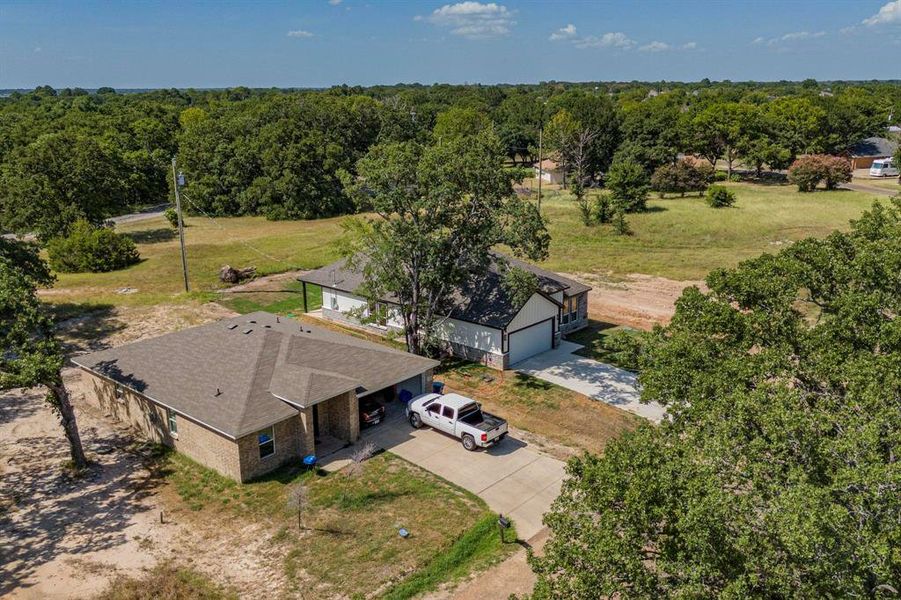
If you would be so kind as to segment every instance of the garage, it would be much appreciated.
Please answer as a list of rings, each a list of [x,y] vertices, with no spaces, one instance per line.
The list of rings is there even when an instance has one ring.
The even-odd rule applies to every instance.
[[[549,319],[509,334],[508,340],[509,356],[508,364],[512,365],[539,353],[552,349],[553,343],[553,319]]]

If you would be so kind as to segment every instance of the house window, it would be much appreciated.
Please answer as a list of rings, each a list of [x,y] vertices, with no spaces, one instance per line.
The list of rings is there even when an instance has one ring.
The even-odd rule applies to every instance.
[[[561,319],[561,323],[564,325],[578,320],[578,296],[564,298],[563,307],[563,313]]]
[[[275,450],[274,445],[274,427],[270,427],[257,433],[259,447],[260,459],[265,458],[274,454]]]
[[[177,436],[178,431],[177,428],[177,418],[176,413],[171,410],[172,409],[167,409],[167,416],[168,428],[171,435]]]

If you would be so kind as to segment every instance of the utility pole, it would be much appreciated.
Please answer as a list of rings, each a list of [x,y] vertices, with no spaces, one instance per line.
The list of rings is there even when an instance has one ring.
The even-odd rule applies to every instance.
[[[175,194],[178,229],[180,243],[181,257],[183,272],[185,292],[189,292],[189,285],[185,246],[184,233],[184,229],[180,199],[180,194],[179,190],[180,184],[179,177],[176,170],[176,159],[173,155],[172,162],[172,169]]]
[[[542,191],[543,167],[542,149],[543,127],[543,118],[539,131],[539,155],[538,157],[539,161],[538,182],[538,200],[537,207],[540,215]]]

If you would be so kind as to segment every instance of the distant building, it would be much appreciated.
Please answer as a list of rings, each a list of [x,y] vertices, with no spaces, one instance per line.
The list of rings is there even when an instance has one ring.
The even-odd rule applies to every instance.
[[[550,159],[545,159],[540,164],[540,176],[543,182],[554,184],[561,184],[564,179],[564,173],[562,168],[557,162]],[[539,166],[537,163],[534,168],[536,178],[539,177]]]
[[[887,128],[887,129],[889,133],[893,134],[897,134],[901,133],[901,126],[896,125],[892,125]]]
[[[898,146],[898,142],[882,137],[870,137],[862,140],[856,144],[851,149],[850,154],[852,169],[861,169],[870,168],[875,159],[891,157],[897,152]]]

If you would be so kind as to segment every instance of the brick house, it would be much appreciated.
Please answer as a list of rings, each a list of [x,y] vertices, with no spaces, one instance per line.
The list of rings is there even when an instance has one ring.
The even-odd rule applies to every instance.
[[[236,480],[247,481],[309,454],[316,454],[321,442],[354,442],[359,436],[359,398],[373,393],[391,398],[404,389],[414,395],[428,390],[436,361],[263,312],[257,312],[73,358],[88,380],[88,399],[116,418],[133,426],[145,437],[171,447],[198,462]]]

